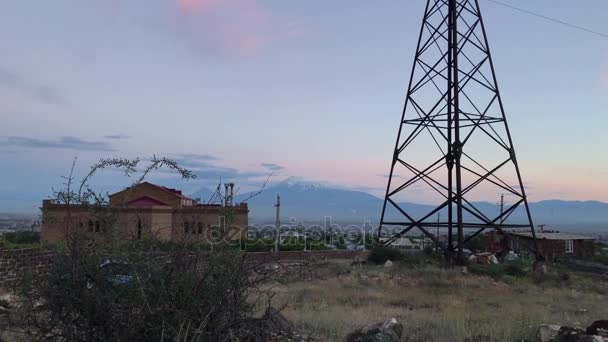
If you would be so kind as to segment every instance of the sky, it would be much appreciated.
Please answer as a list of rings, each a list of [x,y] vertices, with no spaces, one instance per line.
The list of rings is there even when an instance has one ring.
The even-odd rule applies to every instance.
[[[173,158],[196,172],[198,179],[181,186],[192,191],[201,186],[212,187],[219,179],[236,181],[244,190],[257,188],[272,172],[272,182],[292,176],[306,180],[383,195],[425,3],[421,0],[289,0],[52,0],[0,0],[0,39],[3,43],[0,72],[0,202],[7,209],[32,208],[32,199],[48,197],[52,188],[60,187],[76,156],[76,175],[83,175],[91,164],[102,157],[149,158],[153,155]],[[555,199],[608,201],[608,117],[605,104],[608,97],[608,39],[527,15],[485,0],[480,0],[500,87],[522,174],[531,200]],[[605,33],[608,4],[605,0],[503,0],[507,3]],[[111,171],[99,178],[99,186],[114,190],[129,183],[119,173]],[[176,180],[162,173],[155,180],[173,185]]]

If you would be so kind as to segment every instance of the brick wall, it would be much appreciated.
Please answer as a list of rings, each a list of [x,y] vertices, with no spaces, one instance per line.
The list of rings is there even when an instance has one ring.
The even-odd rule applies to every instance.
[[[28,273],[35,273],[46,272],[54,254],[54,252],[38,248],[28,248],[26,249],[16,249],[14,250],[0,249],[0,286],[5,288],[10,287],[16,284],[21,275]]]

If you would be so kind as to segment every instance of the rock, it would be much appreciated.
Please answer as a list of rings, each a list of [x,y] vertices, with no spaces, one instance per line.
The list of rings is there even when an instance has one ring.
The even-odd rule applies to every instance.
[[[505,261],[514,261],[518,259],[519,258],[518,254],[514,253],[513,251],[509,251],[508,254],[504,256]]]
[[[393,262],[391,260],[387,260],[384,264],[384,268],[389,268],[393,267]]]
[[[585,331],[581,329],[577,328],[565,327],[561,327],[559,330],[558,335],[555,339],[556,342],[578,342],[582,340],[580,339],[587,336]]]
[[[593,322],[588,328],[587,326],[586,333],[589,335],[600,335],[600,329],[604,331],[608,331],[608,320],[600,320]]]
[[[2,306],[5,308],[9,309],[14,308],[18,306],[19,300],[18,296],[11,294],[2,294],[4,295],[0,295],[0,306]]]
[[[269,325],[271,325],[274,331],[291,332],[296,331],[295,326],[280,313],[280,311],[272,307],[268,307],[262,319],[268,322]]]
[[[345,340],[347,342],[399,342],[401,338],[403,327],[394,317],[391,320],[372,324],[356,330],[348,335]]]
[[[538,275],[545,275],[547,272],[547,267],[545,263],[541,261],[535,261],[533,265],[533,272]]]
[[[599,336],[583,335],[577,340],[580,342],[604,342],[606,341],[603,337]]]
[[[541,342],[549,342],[553,340],[557,337],[561,327],[557,325],[543,325],[539,327],[538,334],[538,340]]]

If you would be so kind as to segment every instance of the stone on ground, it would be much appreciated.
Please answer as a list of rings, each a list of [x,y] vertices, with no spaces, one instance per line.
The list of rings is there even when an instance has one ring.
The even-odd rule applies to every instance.
[[[538,336],[538,338],[540,342],[548,342],[552,341],[557,337],[561,327],[557,325],[543,325],[539,327]]]
[[[390,319],[392,320],[372,324],[358,329],[349,334],[346,338],[345,342],[399,342],[401,338],[403,327],[395,318]]]

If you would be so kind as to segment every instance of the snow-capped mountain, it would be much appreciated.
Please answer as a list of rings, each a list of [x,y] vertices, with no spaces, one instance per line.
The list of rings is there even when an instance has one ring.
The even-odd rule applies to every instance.
[[[267,221],[272,222],[275,214],[276,197],[279,193],[281,200],[281,219],[286,223],[293,217],[298,220],[315,221],[323,221],[325,216],[331,216],[334,221],[362,222],[366,219],[377,222],[380,216],[383,200],[365,192],[340,188],[326,184],[309,182],[299,178],[292,177],[273,185],[268,186],[258,195],[248,200],[250,211],[249,217],[254,222]],[[530,203],[530,208],[536,224],[546,224],[555,229],[574,230],[604,231],[608,230],[608,203],[590,201],[586,202],[550,200]],[[415,203],[399,203],[413,217],[420,218],[432,210],[434,206]],[[489,216],[494,217],[498,214],[498,209],[495,203],[483,202],[474,202],[475,206]],[[525,212],[521,211],[513,214],[510,218],[517,221],[525,219]],[[206,198],[213,192],[209,188],[197,192],[202,198]],[[234,198],[236,203],[249,197],[251,193],[245,193]],[[442,211],[440,216],[445,217],[446,213]],[[437,220],[435,215],[428,220]],[[465,213],[469,220],[470,215]]]

